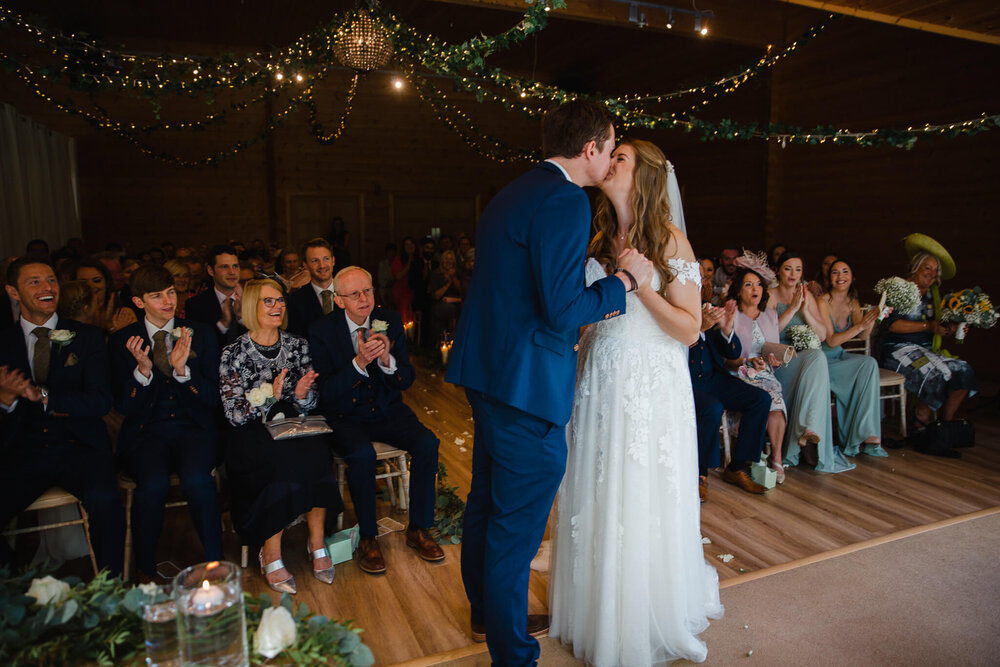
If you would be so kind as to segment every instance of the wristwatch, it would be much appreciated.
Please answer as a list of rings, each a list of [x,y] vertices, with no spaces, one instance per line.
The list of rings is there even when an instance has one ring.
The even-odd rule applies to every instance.
[[[43,385],[36,385],[36,387],[39,391],[41,396],[40,401],[43,405],[47,405],[47,400],[49,396],[49,392],[47,388]]]

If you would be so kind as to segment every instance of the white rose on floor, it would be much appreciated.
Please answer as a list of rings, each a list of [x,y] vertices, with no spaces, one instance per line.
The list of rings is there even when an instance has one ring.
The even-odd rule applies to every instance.
[[[296,640],[296,630],[295,623],[289,611],[283,606],[268,608],[264,611],[254,637],[254,650],[269,660],[294,644]]]
[[[33,579],[26,595],[35,598],[39,606],[61,603],[70,593],[70,588],[68,584],[51,576],[44,576],[46,577]]]

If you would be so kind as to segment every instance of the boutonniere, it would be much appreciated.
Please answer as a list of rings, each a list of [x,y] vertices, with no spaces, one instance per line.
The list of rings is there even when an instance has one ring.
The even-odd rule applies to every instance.
[[[176,327],[172,330],[171,335],[173,340],[178,340],[181,338],[183,329],[187,329],[189,336],[193,337],[194,333],[194,329],[190,327]]]
[[[64,365],[66,367],[77,365],[79,362],[78,356],[74,352],[70,352],[68,356]]]
[[[389,326],[387,321],[376,319],[371,322],[371,331],[374,333],[380,333],[385,334]]]
[[[49,338],[50,342],[58,344],[60,348],[65,347],[73,341],[76,335],[76,332],[66,329],[52,329],[49,334]]]

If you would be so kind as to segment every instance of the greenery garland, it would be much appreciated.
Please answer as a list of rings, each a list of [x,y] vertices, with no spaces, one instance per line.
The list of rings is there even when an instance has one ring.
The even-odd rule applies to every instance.
[[[435,524],[431,532],[438,542],[456,544],[461,542],[463,531],[463,525],[466,503],[457,494],[457,487],[447,485],[447,473],[443,464],[439,462],[437,476],[437,490],[435,506]]]
[[[109,665],[138,660],[144,645],[141,616],[142,605],[162,599],[164,595],[147,592],[101,572],[85,585],[76,577],[44,580],[46,589],[59,593],[45,605],[29,594],[35,581],[53,570],[49,566],[28,569],[18,576],[12,576],[7,568],[0,568],[0,663],[14,667],[22,665],[65,665],[86,664]],[[296,640],[275,657],[278,661],[287,660],[299,665],[337,665],[345,667],[368,667],[375,662],[370,649],[360,641],[359,630],[349,621],[340,623],[312,613],[304,603],[295,604],[289,595],[283,595],[278,604],[290,612],[296,627]],[[261,665],[268,661],[253,650],[254,638],[265,610],[272,606],[270,595],[264,592],[258,599],[244,593],[251,665]]]

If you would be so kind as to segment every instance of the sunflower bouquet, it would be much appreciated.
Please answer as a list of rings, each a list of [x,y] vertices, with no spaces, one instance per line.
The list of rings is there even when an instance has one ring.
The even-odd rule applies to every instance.
[[[916,309],[922,299],[915,283],[897,276],[879,280],[874,287],[874,291],[882,296],[879,306],[881,314],[886,306],[898,313],[907,313]],[[885,316],[880,314],[879,320]]]
[[[956,342],[963,343],[968,325],[986,329],[993,327],[997,322],[999,317],[991,302],[990,297],[978,286],[946,294],[942,299],[942,310],[941,321],[946,323],[953,322],[959,324],[955,336]]]

